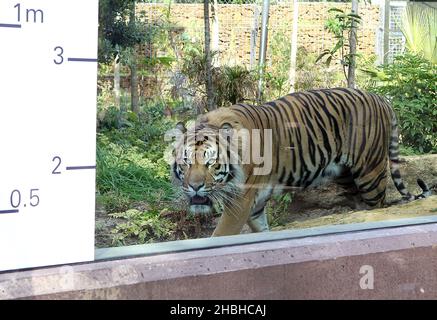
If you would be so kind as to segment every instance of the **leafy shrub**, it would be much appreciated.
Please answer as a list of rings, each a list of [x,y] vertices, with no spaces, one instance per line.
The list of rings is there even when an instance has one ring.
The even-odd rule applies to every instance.
[[[297,53],[296,70],[297,68],[296,86],[296,90],[299,91],[322,88],[328,88],[337,86],[341,86],[343,82],[341,72],[337,66],[328,67],[316,63],[317,56],[309,52],[303,47],[299,47]]]
[[[375,70],[369,72],[377,82],[377,85],[371,89],[377,93],[385,96],[390,100],[397,114],[400,128],[400,135],[402,143],[406,146],[411,147],[421,153],[433,152],[437,152],[437,96],[437,78],[436,65],[418,55],[409,53],[404,54],[397,56],[392,64],[383,65]]]
[[[429,6],[418,3],[408,3],[402,20],[401,29],[406,41],[406,46],[410,52],[413,52],[417,54],[422,54],[427,60],[437,64],[437,45],[436,41],[437,35],[437,9]]]
[[[289,87],[288,83],[290,66],[290,56],[291,52],[290,39],[287,22],[276,30],[273,31],[269,42],[267,66],[265,72],[265,96],[268,100],[275,99],[288,93],[289,91]]]
[[[236,65],[234,66],[224,66],[220,68],[220,75],[217,81],[217,91],[223,104],[228,104],[226,103],[234,104],[248,100],[253,101],[256,95],[256,78],[254,72],[249,70],[243,66]]]
[[[286,26],[278,30],[273,33],[272,38],[269,42],[269,50],[270,54],[265,74],[265,100],[272,100],[289,93],[289,82],[290,60],[291,49],[289,37]],[[298,47],[296,59],[296,80],[295,87],[296,91],[301,91],[320,88],[327,88],[342,85],[342,77],[339,65],[329,67],[323,64],[317,64],[317,55],[310,52],[304,47]]]
[[[211,72],[214,91],[214,100],[217,107],[226,106],[240,102],[247,101],[254,102],[256,93],[256,76],[254,71],[248,69],[244,66],[236,65],[224,65],[217,67],[212,67]],[[188,80],[188,87],[185,92],[197,98],[199,110],[204,111],[206,104],[206,92],[205,88],[206,76],[206,59],[204,51],[198,44],[191,44],[185,52],[182,65],[181,72]],[[216,56],[218,52],[212,52],[212,59]]]
[[[292,202],[292,193],[284,193],[284,194],[273,196],[271,201],[267,206],[268,218],[269,224],[271,228],[283,225],[287,223],[288,214],[289,212],[289,208]]]
[[[369,91],[373,87],[374,87],[376,83],[374,78],[367,72],[367,70],[375,68],[377,57],[374,53],[370,55],[360,55],[356,57],[356,63],[358,67],[356,70],[356,78],[355,80],[357,88]]]
[[[166,218],[160,216],[160,214],[156,211],[142,211],[134,209],[131,209],[126,211],[112,214],[110,215],[111,217],[124,220],[126,222],[119,223],[112,232],[113,234],[113,244],[118,245],[126,245],[134,243],[147,243],[165,240],[171,240],[176,225]]]

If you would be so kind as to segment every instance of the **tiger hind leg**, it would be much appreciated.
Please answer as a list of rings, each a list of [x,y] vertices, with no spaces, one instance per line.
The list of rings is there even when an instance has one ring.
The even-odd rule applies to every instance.
[[[363,209],[363,201],[361,197],[360,193],[356,185],[353,177],[348,167],[344,169],[340,175],[334,179],[334,182],[344,190],[341,194],[344,198],[341,205],[347,206],[354,209]]]
[[[382,207],[384,203],[386,195],[387,177],[387,171],[384,162],[379,167],[371,171],[361,173],[354,181],[362,200],[366,206],[365,209],[371,209],[375,208]]]

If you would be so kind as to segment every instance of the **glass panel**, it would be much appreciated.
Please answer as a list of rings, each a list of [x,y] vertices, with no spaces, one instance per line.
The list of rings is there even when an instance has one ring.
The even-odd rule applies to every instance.
[[[359,2],[358,18],[350,15],[351,3],[317,1],[299,2],[297,35],[293,36],[294,0],[270,1],[266,62],[259,67],[259,56],[263,7],[262,1],[212,1],[209,10],[210,68],[205,53],[204,5],[202,1],[149,1],[137,4],[135,12],[131,7],[102,7],[99,60],[98,103],[96,245],[100,248],[210,237],[215,229],[218,236],[269,230],[273,231],[321,228],[342,225],[342,230],[364,228],[366,223],[380,223],[373,227],[383,227],[386,222],[408,219],[404,223],[423,223],[423,216],[434,216],[437,211],[437,201],[432,189],[437,180],[437,152],[435,93],[435,57],[423,54],[428,48],[405,50],[408,44],[400,27],[405,6],[391,6],[390,29],[385,33],[389,41],[389,64],[376,67],[378,41],[383,41],[375,32],[383,24],[383,2]],[[350,64],[356,64],[355,87],[363,91],[338,89],[329,91],[323,89],[348,86]],[[351,23],[357,24],[357,55],[350,54],[349,36]],[[271,169],[255,178],[257,169],[271,165]],[[171,146],[175,139],[183,144],[173,154]],[[268,240],[264,234],[253,234],[251,239]],[[427,19],[435,19],[435,9],[429,9]],[[229,141],[238,142],[242,148],[233,149]],[[297,93],[290,95],[291,80]],[[418,195],[427,199],[411,201]],[[232,241],[237,243],[243,237],[234,237]],[[189,249],[192,242],[187,242],[183,249]],[[229,161],[235,153],[237,163]],[[287,233],[286,238],[298,235]]]

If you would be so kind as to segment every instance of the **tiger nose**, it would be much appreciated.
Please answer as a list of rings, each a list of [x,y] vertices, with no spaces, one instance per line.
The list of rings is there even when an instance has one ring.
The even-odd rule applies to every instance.
[[[199,191],[204,185],[204,183],[195,183],[193,184],[189,184],[190,187],[195,191]]]

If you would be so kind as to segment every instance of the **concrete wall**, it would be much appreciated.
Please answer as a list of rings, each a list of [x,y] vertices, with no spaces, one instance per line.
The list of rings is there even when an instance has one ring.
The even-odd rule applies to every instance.
[[[21,298],[42,299],[433,299],[437,298],[437,223],[323,235],[296,239],[273,241],[157,255],[73,265],[4,273],[0,274],[0,298],[7,299]],[[367,281],[371,275],[374,281]]]

